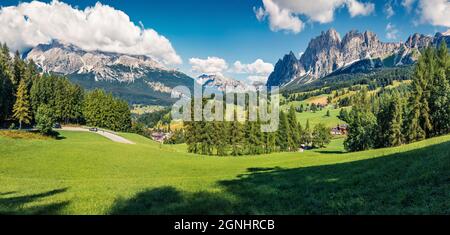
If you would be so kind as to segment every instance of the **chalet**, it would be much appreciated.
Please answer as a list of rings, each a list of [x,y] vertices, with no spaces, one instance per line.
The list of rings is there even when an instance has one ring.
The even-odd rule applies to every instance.
[[[164,139],[165,141],[168,137],[168,134],[161,132],[155,132],[151,134],[152,139],[155,141],[160,142],[164,142]]]
[[[331,129],[331,134],[334,135],[346,135],[348,132],[348,125],[346,124],[340,124],[342,125],[337,125],[337,126]]]

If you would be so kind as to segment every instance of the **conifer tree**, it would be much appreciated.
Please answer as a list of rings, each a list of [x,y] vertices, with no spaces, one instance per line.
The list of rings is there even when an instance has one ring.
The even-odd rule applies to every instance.
[[[235,156],[243,154],[242,153],[241,147],[242,145],[243,139],[242,126],[240,122],[239,122],[237,118],[237,113],[235,109],[234,111],[234,118],[232,122],[230,124],[229,131],[230,139],[231,151],[231,155]]]
[[[288,151],[289,149],[289,138],[290,140],[289,131],[289,125],[288,120],[286,115],[282,110],[280,113],[279,130],[278,128],[277,139],[277,144],[279,147],[281,152],[282,151]]]
[[[295,108],[292,105],[289,110],[288,116],[289,128],[289,136],[291,136],[289,146],[291,150],[296,150],[300,145],[300,139],[301,139],[298,126],[298,121],[297,121]]]
[[[389,146],[399,146],[403,144],[404,142],[404,137],[402,132],[403,120],[403,106],[401,102],[401,99],[397,93],[394,93],[394,95],[392,98],[390,106],[390,117],[389,130],[389,134],[388,138]]]
[[[431,118],[433,126],[433,135],[439,135],[449,133],[450,127],[450,82],[447,76],[450,61],[449,56],[448,50],[445,42],[443,40],[436,53],[436,57],[437,61],[435,71],[434,79],[432,89],[431,87],[430,106]]]
[[[312,141],[312,131],[310,125],[309,119],[308,118],[305,127],[302,132],[301,142],[306,145],[308,146]]]
[[[21,80],[17,90],[16,97],[16,101],[13,108],[13,118],[15,118],[19,123],[19,128],[22,129],[22,124],[29,124],[31,121],[32,117],[31,113],[31,109],[28,92],[26,86],[25,81]]]
[[[431,48],[428,48],[420,58],[415,68],[411,90],[412,95],[410,97],[409,103],[410,111],[408,116],[407,139],[410,142],[418,141],[427,138],[432,129],[429,102],[430,92],[429,88],[433,73],[434,67],[434,59],[429,57],[434,57]]]

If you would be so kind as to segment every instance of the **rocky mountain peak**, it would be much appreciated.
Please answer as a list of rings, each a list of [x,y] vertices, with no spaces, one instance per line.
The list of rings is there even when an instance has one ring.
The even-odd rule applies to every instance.
[[[98,51],[88,51],[74,45],[57,40],[53,40],[48,44],[41,44],[32,49],[26,56],[27,59],[33,59],[39,67],[40,67],[46,72],[53,72],[66,75],[75,74],[94,74],[97,80],[116,80],[122,82],[129,82],[134,80],[143,76],[147,70],[156,69],[165,69],[163,65],[149,57],[145,56],[121,54]]]

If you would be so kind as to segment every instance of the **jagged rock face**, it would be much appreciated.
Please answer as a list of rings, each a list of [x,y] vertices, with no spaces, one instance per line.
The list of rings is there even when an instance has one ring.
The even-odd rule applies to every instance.
[[[398,43],[381,43],[374,33],[370,32],[359,33],[358,31],[351,31],[345,35],[341,41],[339,34],[333,29],[331,29],[311,41],[306,51],[300,59],[301,64],[302,64],[313,78],[318,78],[323,77],[331,73],[337,69],[363,59],[376,58],[382,58],[400,49],[402,44]]]
[[[266,82],[267,87],[275,86],[279,86],[281,84],[285,84],[289,82],[293,77],[299,77],[304,75],[305,73],[305,69],[297,59],[293,52],[289,52],[291,53],[287,55],[285,55],[283,59],[278,61],[275,66],[274,71],[269,77],[267,83]]]
[[[54,72],[66,75],[77,73],[82,74],[93,73],[97,80],[116,80],[120,82],[130,82],[145,75],[145,70],[152,69],[164,69],[164,67],[156,61],[146,56],[140,56],[101,52],[99,51],[85,51],[73,45],[54,40],[51,44],[45,45],[39,45],[31,50],[27,55],[27,59],[31,59],[46,72]]]
[[[408,48],[423,48],[427,47],[433,43],[433,39],[432,37],[421,34],[416,33],[408,37],[408,38],[405,43],[405,46]]]
[[[274,71],[270,76],[266,86],[285,86],[293,82],[297,84],[303,84],[308,83],[331,74],[336,71],[343,71],[344,67],[347,71],[361,71],[365,65],[369,69],[378,68],[383,60],[393,55],[392,66],[397,66],[414,63],[420,55],[420,49],[433,45],[438,45],[443,39],[450,46],[450,36],[439,33],[434,37],[417,34],[411,35],[405,43],[385,43],[380,41],[376,35],[372,32],[367,31],[363,33],[354,30],[349,32],[341,39],[339,35],[333,28],[326,32],[322,32],[321,35],[311,40],[305,52],[298,61],[292,53],[286,56],[276,64]],[[364,59],[364,63],[355,64],[354,68],[346,69],[353,64]]]
[[[339,34],[334,30],[328,30],[328,31],[313,39],[309,44],[305,53],[301,56],[300,61],[301,65],[308,71],[310,76],[316,77],[321,75],[326,71],[332,71],[338,67],[338,63],[341,59],[340,47],[341,41]]]

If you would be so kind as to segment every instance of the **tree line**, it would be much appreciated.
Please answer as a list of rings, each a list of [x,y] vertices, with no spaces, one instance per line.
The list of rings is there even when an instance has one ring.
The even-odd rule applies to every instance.
[[[184,132],[185,139],[189,152],[204,155],[216,155],[220,156],[231,155],[235,156],[242,155],[256,155],[277,152],[298,151],[300,147],[316,147],[320,148],[330,143],[331,139],[330,129],[323,124],[319,124],[312,128],[310,127],[309,120],[303,128],[297,120],[295,108],[291,106],[288,113],[281,111],[279,115],[279,129],[275,132],[261,132],[261,126],[262,124],[259,118],[255,121],[249,121],[247,117],[243,122],[238,121],[236,111],[234,115],[234,121],[216,121],[212,122],[202,121],[190,121],[184,123]]]
[[[342,111],[340,117],[349,124],[348,136],[344,146],[350,151],[359,151],[374,148],[392,147],[450,133],[450,56],[446,44],[442,42],[438,48],[429,47],[422,54],[415,66],[412,78],[412,82],[407,89],[397,89],[385,90],[375,95],[369,95],[367,90],[363,90],[353,97],[353,105],[350,111]]]
[[[127,131],[131,126],[131,116],[129,107],[127,103],[108,94],[102,90],[86,91],[80,86],[69,81],[67,78],[53,74],[41,74],[32,60],[26,61],[21,59],[20,55],[17,51],[12,59],[9,50],[6,44],[2,44],[0,50],[0,124],[5,128],[19,128],[35,126],[44,134],[50,134],[54,123],[77,124],[86,124],[92,126],[106,128],[117,131]]]

